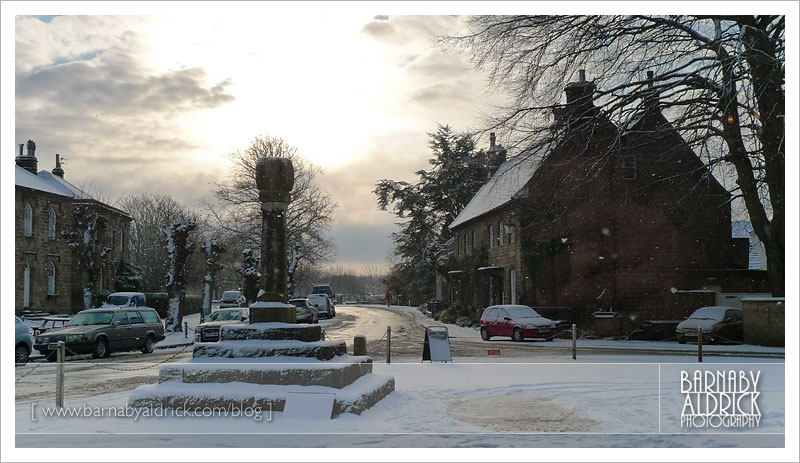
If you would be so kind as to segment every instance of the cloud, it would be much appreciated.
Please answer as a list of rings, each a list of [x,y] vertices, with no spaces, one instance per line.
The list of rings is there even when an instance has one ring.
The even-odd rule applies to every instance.
[[[365,24],[362,29],[362,33],[373,39],[389,44],[401,46],[416,42],[427,42],[434,38],[455,33],[461,24],[461,20],[457,17],[447,16],[387,16],[385,17],[375,17],[373,21]]]
[[[147,49],[140,44],[137,33],[128,29],[129,24],[117,18],[95,17],[55,17],[47,24],[30,17],[17,19],[16,51],[18,58],[16,69],[16,140],[35,139],[39,148],[40,168],[49,170],[56,151],[67,158],[66,176],[73,181],[94,176],[95,187],[119,194],[125,192],[158,191],[163,194],[174,192],[179,200],[187,201],[197,199],[199,176],[204,176],[190,156],[202,148],[192,141],[190,131],[186,130],[187,117],[200,110],[214,109],[232,102],[235,98],[228,90],[232,83],[229,78],[207,84],[207,72],[201,67],[177,67],[173,69],[157,70],[147,67]],[[113,175],[105,177],[102,165],[114,171]],[[141,20],[134,18],[131,24],[136,25]]]
[[[351,267],[355,266],[359,263],[363,265],[372,264],[384,264],[391,248],[391,240],[390,235],[398,229],[394,224],[376,225],[365,225],[335,224],[332,228],[329,235],[336,244],[339,255],[345,256]]]

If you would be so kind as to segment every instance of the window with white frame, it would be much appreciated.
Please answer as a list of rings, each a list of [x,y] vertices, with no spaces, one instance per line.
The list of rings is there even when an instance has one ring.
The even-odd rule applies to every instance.
[[[49,212],[48,229],[48,238],[52,240],[56,239],[56,214],[53,208],[50,208]]]
[[[25,236],[28,237],[32,236],[32,227],[33,211],[31,205],[26,203],[25,207],[24,216],[24,220],[23,231]]]
[[[50,295],[56,295],[56,271],[55,266],[51,260],[47,266],[47,271],[48,293]]]

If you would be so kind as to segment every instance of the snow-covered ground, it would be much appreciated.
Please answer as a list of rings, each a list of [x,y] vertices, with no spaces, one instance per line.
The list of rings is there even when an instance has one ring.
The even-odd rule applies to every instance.
[[[595,355],[590,363],[565,360],[563,356],[539,356],[528,359],[496,358],[484,363],[469,363],[457,357],[451,364],[411,363],[374,364],[375,373],[394,375],[397,390],[360,416],[345,414],[331,420],[288,418],[278,411],[259,421],[251,417],[79,417],[45,417],[42,408],[53,403],[18,403],[16,407],[16,446],[45,447],[161,446],[180,447],[351,447],[459,447],[463,446],[552,447],[614,446],[631,447],[784,447],[784,363],[776,361],[729,358],[708,360],[705,364],[685,363],[685,356]],[[684,397],[680,392],[680,372],[698,370],[760,371],[758,404],[761,411],[760,427],[746,430],[686,429],[679,426]],[[88,398],[67,398],[66,407],[125,407],[130,393],[110,393]],[[226,385],[217,386],[224,393]]]
[[[618,350],[622,353],[626,350],[652,350],[669,352],[682,352],[689,353],[697,351],[697,345],[692,343],[680,344],[675,341],[650,341],[628,340],[594,339],[578,339],[578,349],[584,348],[610,350]],[[480,333],[477,328],[463,327],[452,324],[444,324],[428,317],[421,313],[416,307],[392,305],[390,309],[406,314],[422,326],[446,326],[450,337],[457,339],[481,341]],[[742,344],[738,345],[722,345],[706,344],[702,347],[704,352],[715,353],[723,353],[731,355],[760,354],[767,356],[785,356],[785,348]],[[562,349],[571,347],[571,339],[554,339],[553,341],[537,343],[536,348],[550,348]],[[519,345],[507,337],[494,337],[489,345],[496,344],[499,348],[504,344]],[[368,307],[386,308],[386,306],[373,305]]]

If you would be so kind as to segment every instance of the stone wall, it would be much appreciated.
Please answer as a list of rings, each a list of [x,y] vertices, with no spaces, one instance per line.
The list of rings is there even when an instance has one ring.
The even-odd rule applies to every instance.
[[[71,198],[63,196],[17,187],[15,191],[15,314],[24,309],[24,279],[26,264],[29,270],[30,282],[30,300],[27,308],[52,312],[68,312],[70,307],[72,254],[61,234],[71,219],[70,210]],[[25,207],[29,204],[33,212],[32,223],[32,232],[30,236],[24,234]],[[48,292],[48,266],[52,263],[55,270],[55,292]],[[50,209],[56,213],[55,236],[51,237],[49,233]]]
[[[785,298],[746,298],[742,300],[744,343],[750,344],[785,347]]]

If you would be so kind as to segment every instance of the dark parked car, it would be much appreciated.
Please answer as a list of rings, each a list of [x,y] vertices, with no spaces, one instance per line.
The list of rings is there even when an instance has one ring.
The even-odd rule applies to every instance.
[[[294,298],[289,300],[289,304],[296,306],[296,321],[299,323],[318,323],[319,315],[318,310],[310,300],[306,298]]]
[[[741,342],[743,338],[742,317],[742,310],[737,308],[721,306],[706,306],[698,309],[689,317],[676,326],[676,337],[679,343],[683,344],[690,340],[697,343],[699,327],[703,329],[703,342]]]
[[[222,296],[219,307],[221,308],[244,307],[247,303],[245,298],[241,291],[235,290],[225,291]]]
[[[222,309],[212,312],[209,317],[205,322],[198,325],[195,329],[195,341],[200,342],[215,342],[220,340],[220,330],[222,325],[241,323],[249,319],[249,308],[232,308],[230,309]]]
[[[68,354],[92,354],[95,359],[109,356],[112,351],[121,351],[140,350],[144,353],[152,352],[156,343],[164,339],[164,330],[162,322],[155,310],[148,307],[104,308],[85,310],[75,315],[64,328],[50,330],[43,334],[35,337],[34,348],[51,361],[55,361],[58,342],[65,341]]]
[[[480,320],[481,328],[480,328],[482,340],[490,340],[492,336],[510,336],[515,341],[522,341],[526,338],[543,338],[550,341],[556,333],[556,323],[549,319],[542,317],[531,307],[520,305],[498,305],[485,308]]]

